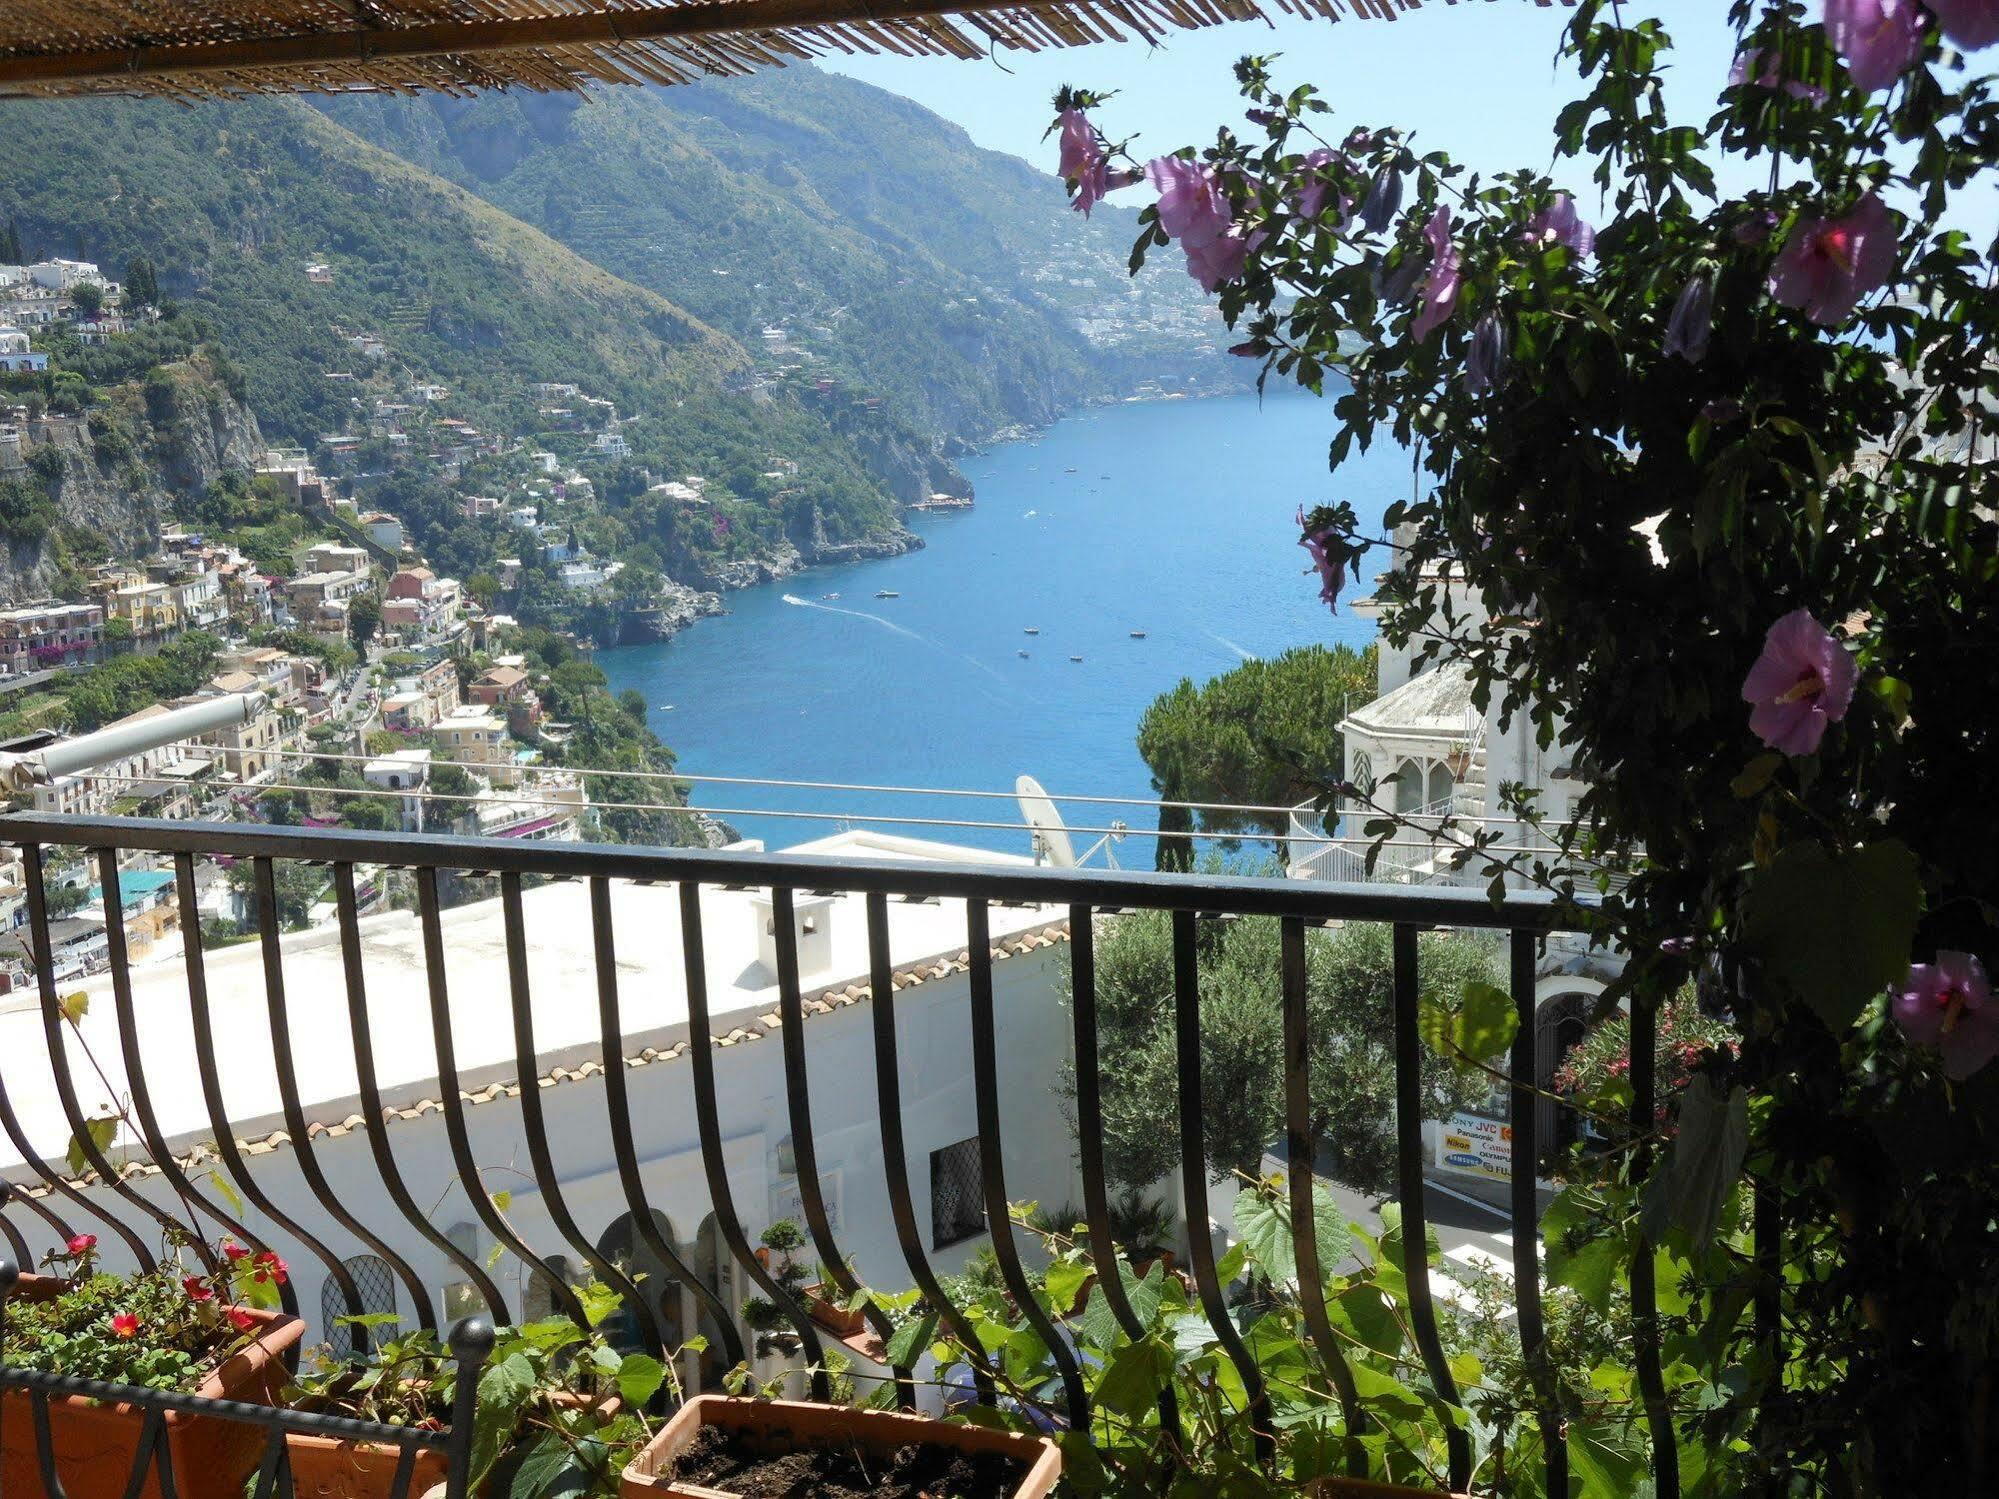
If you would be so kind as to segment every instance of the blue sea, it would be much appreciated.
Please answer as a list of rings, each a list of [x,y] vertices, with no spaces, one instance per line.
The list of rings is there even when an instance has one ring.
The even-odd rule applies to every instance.
[[[1373,625],[1321,605],[1293,520],[1299,505],[1347,498],[1369,528],[1411,482],[1407,454],[1386,442],[1329,474],[1325,453],[1336,427],[1330,400],[1292,394],[1116,404],[1065,420],[1035,439],[998,446],[962,465],[976,487],[975,510],[911,517],[926,548],[894,559],[808,571],[780,583],[727,594],[728,616],[699,622],[670,641],[599,653],[614,690],[636,687],[652,707],[651,723],[687,774],[1005,792],[994,800],[697,782],[692,799],[775,849],[853,825],[1025,853],[1030,847],[1011,794],[1017,775],[1031,773],[1052,793],[1148,799],[1151,784],[1134,739],[1145,706],[1185,676],[1200,682],[1247,660],[1313,642],[1366,644]],[[1141,835],[1155,820],[1142,806],[1067,805],[1063,814],[1079,829],[1125,820]],[[1151,867],[1151,839],[1135,835],[1113,849],[1121,864]],[[952,826],[953,820],[1003,823],[999,828]]]

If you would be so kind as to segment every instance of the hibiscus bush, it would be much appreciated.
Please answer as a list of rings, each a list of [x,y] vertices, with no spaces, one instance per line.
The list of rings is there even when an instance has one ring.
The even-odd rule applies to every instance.
[[[1999,306],[1992,229],[1996,0],[1734,0],[1740,55],[1727,77],[1673,67],[1667,22],[1585,0],[1560,25],[1581,86],[1554,122],[1555,168],[1479,175],[1416,145],[1398,121],[1336,121],[1327,100],[1262,57],[1238,64],[1247,124],[1149,160],[1110,142],[1115,104],[1077,88],[1058,96],[1066,173],[1082,205],[1143,175],[1153,190],[1133,259],[1172,254],[1217,297],[1246,358],[1329,399],[1332,493],[1301,524],[1327,602],[1365,565],[1382,570],[1383,632],[1467,666],[1478,698],[1562,749],[1583,786],[1568,853],[1512,867],[1528,881],[1601,897],[1575,911],[1629,958],[1613,993],[1648,1027],[1670,996],[1697,979],[1742,1039],[1705,1053],[1674,1102],[1670,1143],[1635,1096],[1636,1147],[1617,1154],[1612,1179],[1560,1199],[1544,1234],[1556,1284],[1613,1276],[1636,1327],[1614,1433],[1566,1425],[1572,1476],[1606,1493],[1594,1443],[1643,1450],[1664,1492],[1990,1493],[1999,1471],[1999,1015],[1987,976],[1999,953],[1999,813],[1984,791],[1999,760],[1999,537],[1990,464]],[[1417,482],[1370,536],[1336,491],[1347,455],[1390,439],[1412,451]]]

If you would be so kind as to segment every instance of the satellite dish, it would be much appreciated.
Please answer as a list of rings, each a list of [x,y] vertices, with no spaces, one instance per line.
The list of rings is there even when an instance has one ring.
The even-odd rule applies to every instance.
[[[1065,868],[1076,867],[1078,862],[1072,841],[1058,810],[1041,785],[1033,776],[1022,774],[1016,780],[1016,796],[1023,818],[1032,831],[1035,862]]]

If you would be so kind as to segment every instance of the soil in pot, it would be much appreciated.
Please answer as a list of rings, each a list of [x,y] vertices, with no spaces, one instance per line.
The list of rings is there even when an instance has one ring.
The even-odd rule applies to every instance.
[[[673,1480],[752,1499],[787,1499],[808,1494],[818,1499],[995,1499],[1015,1493],[1029,1472],[1028,1463],[1001,1453],[968,1453],[927,1445],[907,1444],[883,1459],[854,1444],[771,1455],[761,1451],[741,1433],[713,1426],[702,1428],[672,1463]]]

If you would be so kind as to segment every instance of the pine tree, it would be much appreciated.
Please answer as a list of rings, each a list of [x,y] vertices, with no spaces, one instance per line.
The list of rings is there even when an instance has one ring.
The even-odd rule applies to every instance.
[[[5,227],[4,233],[0,235],[0,263],[18,265],[25,263],[20,236],[16,223],[10,218]]]

